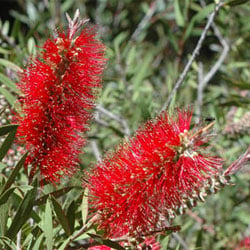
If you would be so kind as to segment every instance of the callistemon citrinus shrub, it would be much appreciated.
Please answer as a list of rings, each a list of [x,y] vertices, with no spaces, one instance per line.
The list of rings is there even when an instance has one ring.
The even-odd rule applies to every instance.
[[[86,27],[80,30],[83,23],[76,20],[69,20],[69,27],[65,33],[60,32],[56,39],[48,39],[44,44],[41,52],[35,59],[31,61],[23,72],[20,81],[18,85],[23,94],[20,99],[22,111],[16,118],[19,125],[17,134],[20,142],[24,142],[29,154],[26,160],[26,165],[31,165],[31,177],[39,169],[42,175],[49,181],[55,182],[59,181],[62,175],[69,175],[73,173],[78,162],[78,156],[85,141],[81,134],[87,130],[88,126],[88,121],[91,116],[90,110],[93,108],[94,104],[100,84],[102,74],[105,61],[104,56],[104,46],[98,39],[94,28]]]
[[[138,130],[135,136],[121,145],[112,153],[107,154],[103,161],[98,163],[89,177],[87,185],[90,191],[90,203],[93,211],[98,212],[97,221],[100,229],[104,230],[106,236],[112,238],[126,235],[134,237],[138,237],[160,231],[167,227],[172,218],[188,206],[194,206],[199,197],[202,198],[209,189],[213,191],[220,186],[220,182],[226,182],[222,175],[222,164],[223,162],[221,158],[211,156],[206,146],[211,136],[210,130],[214,123],[204,125],[198,124],[192,127],[191,126],[192,111],[177,110],[175,115],[171,116],[166,112],[161,113],[156,119],[148,122]]]

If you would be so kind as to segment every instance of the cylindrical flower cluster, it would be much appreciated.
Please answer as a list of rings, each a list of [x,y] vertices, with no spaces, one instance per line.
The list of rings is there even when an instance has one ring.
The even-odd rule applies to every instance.
[[[26,160],[26,165],[31,165],[31,177],[39,167],[41,173],[48,181],[55,182],[59,181],[61,176],[73,173],[78,162],[78,156],[85,141],[82,136],[81,133],[86,131],[88,127],[87,123],[91,116],[90,110],[93,108],[94,103],[100,83],[105,62],[104,53],[104,47],[97,38],[94,28],[83,28],[81,32],[78,29],[79,23],[74,23],[71,19],[71,23],[66,33],[59,33],[57,38],[47,40],[42,48],[42,52],[33,60],[29,64],[22,74],[18,85],[24,95],[20,97],[22,112],[15,118],[20,125],[17,133],[19,140],[25,144],[29,154]],[[76,36],[76,32],[81,33]]]
[[[203,128],[200,124],[191,128],[192,111],[188,111],[177,110],[177,114],[173,116],[169,116],[167,112],[163,112],[160,116],[141,127],[133,138],[119,146],[117,150],[112,153],[107,154],[106,158],[95,167],[89,177],[87,185],[90,191],[90,202],[92,211],[99,214],[98,221],[99,229],[104,230],[106,236],[111,238],[120,237],[126,235],[134,237],[138,237],[156,232],[169,226],[168,221],[189,204],[192,206],[199,196],[203,197],[201,191],[211,185],[212,181],[217,178],[220,174],[222,166],[222,159],[210,156],[203,146],[207,143],[210,138],[210,134],[209,130],[213,124],[206,124]]]

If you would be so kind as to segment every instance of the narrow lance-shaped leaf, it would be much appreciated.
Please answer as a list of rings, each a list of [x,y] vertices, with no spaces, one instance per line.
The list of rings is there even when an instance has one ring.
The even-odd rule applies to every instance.
[[[7,54],[5,55],[10,54],[10,51],[5,49],[1,47],[0,48],[0,54]]]
[[[12,131],[16,130],[18,126],[17,124],[10,124],[2,126],[0,128],[0,136],[6,135],[7,134]]]
[[[0,195],[0,206],[5,203],[6,203],[6,202],[9,198],[11,194],[12,194],[15,189],[15,187],[14,187],[12,188],[11,188],[4,192]]]
[[[14,104],[16,99],[7,89],[0,87],[0,92],[6,99],[11,106],[15,105]]]
[[[121,250],[125,250],[125,248],[124,248],[119,244],[118,243],[108,239],[104,239],[100,238],[100,236],[95,234],[87,233],[89,236],[97,242],[101,244],[99,245],[105,245],[111,247],[113,249]]]
[[[5,66],[3,67],[9,68],[17,72],[22,72],[22,69],[18,66],[12,62],[8,61],[9,60],[3,59],[1,57],[0,61],[0,65]]]
[[[83,225],[86,224],[87,217],[88,213],[88,188],[86,188],[84,192],[82,202],[81,209],[82,217]]]
[[[19,161],[12,172],[8,179],[3,188],[2,193],[10,187],[15,180],[15,179],[24,163],[27,155],[27,153],[25,153]]]
[[[202,248],[203,233],[203,230],[199,230],[197,234],[196,245],[196,249],[199,248],[203,249]]]
[[[67,210],[67,218],[69,223],[71,234],[74,232],[75,218],[75,213],[76,207],[75,203],[76,204],[74,200],[73,200]]]
[[[4,85],[8,87],[13,91],[17,93],[19,92],[16,87],[15,83],[9,78],[3,74],[1,72],[0,75],[0,83],[1,81]]]
[[[47,248],[48,250],[52,250],[53,248],[53,224],[52,215],[52,211],[51,207],[50,202],[51,201],[47,200],[45,210],[45,212],[43,220],[44,224],[43,223],[44,228],[43,229],[46,240]]]
[[[15,130],[11,131],[4,141],[0,148],[0,161],[2,160],[7,153],[13,142],[15,137],[16,131],[16,129],[13,129]]]
[[[15,246],[14,242],[13,242],[9,239],[6,237],[1,237],[0,240],[0,247],[4,246],[4,249],[16,249],[16,246]],[[2,247],[1,249],[3,249]]]
[[[7,223],[8,218],[8,214],[10,205],[10,200],[6,200],[8,201],[4,203],[4,204],[0,206],[0,235],[5,235]]]
[[[226,4],[230,6],[235,6],[243,4],[249,2],[249,0],[232,0],[226,3]]]
[[[27,192],[18,208],[14,218],[7,232],[6,236],[13,240],[16,236],[18,232],[25,223],[30,217],[32,211],[33,203],[34,200],[38,189],[34,188],[33,189]]]
[[[32,249],[41,249],[40,246],[41,248],[42,241],[44,237],[44,236],[43,232],[35,241],[35,243]]]
[[[71,241],[71,237],[70,237],[65,240],[64,241],[62,245],[57,249],[59,250],[65,250],[65,248],[69,243]]]
[[[70,236],[71,234],[70,225],[69,227],[69,222],[61,206],[55,198],[51,196],[51,198],[54,209],[55,212],[59,221],[67,235]]]
[[[77,188],[73,186],[69,186],[71,187],[66,187],[55,191],[45,195],[39,198],[34,201],[34,205],[40,205],[45,204],[47,200],[50,195],[54,197],[55,198],[57,198],[67,193],[74,188]]]
[[[181,12],[180,3],[179,5],[179,0],[178,0],[174,1],[175,16],[178,27],[179,26],[183,27],[185,23],[183,16]]]

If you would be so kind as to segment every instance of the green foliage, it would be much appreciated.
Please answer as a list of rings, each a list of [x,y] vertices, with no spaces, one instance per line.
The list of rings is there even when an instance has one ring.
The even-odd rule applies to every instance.
[[[101,239],[97,234],[97,229],[93,227],[74,241],[74,237],[81,228],[89,223],[87,193],[81,183],[85,170],[96,162],[94,151],[89,142],[81,158],[81,171],[69,180],[65,179],[61,184],[56,187],[45,182],[43,188],[37,184],[40,180],[35,180],[31,185],[27,177],[27,170],[23,166],[26,154],[15,159],[11,166],[7,164],[8,152],[12,147],[18,125],[10,125],[11,117],[10,109],[18,108],[16,102],[18,91],[15,84],[29,57],[33,57],[40,51],[39,46],[49,37],[53,36],[56,28],[66,26],[65,11],[72,15],[78,7],[82,17],[90,18],[90,22],[98,24],[99,35],[107,47],[106,55],[108,62],[104,75],[103,88],[99,98],[99,104],[120,119],[115,119],[99,111],[99,119],[92,121],[88,137],[89,141],[96,143],[101,155],[117,146],[129,133],[133,134],[142,122],[155,116],[161,109],[194,49],[207,21],[208,16],[214,9],[214,1],[200,1],[206,3],[205,7],[200,5],[199,1],[191,0],[153,1],[155,5],[148,1],[119,0],[53,1],[19,0],[16,4],[20,4],[18,10],[10,10],[10,15],[16,19],[12,24],[7,20],[0,20],[0,102],[1,123],[0,134],[2,140],[0,148],[1,169],[0,182],[0,249],[15,249],[18,241],[22,249],[64,249],[70,243],[76,247],[81,247],[81,242],[86,238],[91,237],[101,244],[105,244],[117,249],[124,249],[115,242]],[[249,48],[250,36],[250,3],[244,0],[225,1],[214,22],[222,37],[215,34],[214,30],[210,29],[198,57],[193,64],[183,84],[172,101],[171,107],[193,105],[195,120],[210,116],[216,119],[217,136],[213,140],[213,151],[225,159],[225,167],[229,165],[242,154],[250,143],[249,128],[249,120],[242,119],[250,107],[250,71],[249,64],[250,52]],[[175,223],[182,225],[182,229],[179,233],[181,240],[171,235],[158,237],[162,245],[162,249],[182,249],[183,241],[192,249],[231,249],[246,234],[250,224],[249,217],[249,184],[250,172],[246,167],[244,174],[240,173],[233,178],[234,186],[227,187],[218,194],[208,198],[205,204],[201,204],[191,212],[176,219]],[[217,61],[223,49],[221,37],[226,41],[230,48],[225,60],[203,90],[202,107],[198,102],[200,77],[205,76]],[[148,21],[142,21],[150,11],[154,12]]]
[[[12,128],[5,140],[3,142],[0,148],[0,162],[6,154],[10,148],[10,147],[14,140],[16,132],[17,127],[15,126],[10,127]],[[1,130],[6,132],[6,126],[1,129]]]

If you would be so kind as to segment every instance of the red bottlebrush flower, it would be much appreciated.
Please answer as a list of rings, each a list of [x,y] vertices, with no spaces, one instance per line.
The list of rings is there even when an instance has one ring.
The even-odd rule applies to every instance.
[[[250,248],[250,237],[246,237],[244,238],[240,241],[238,245],[235,249],[236,250],[249,250]]]
[[[160,243],[156,241],[155,237],[147,237],[142,243],[135,247],[133,244],[133,249],[139,249],[137,250],[145,249],[156,250],[160,250],[161,248],[161,247]],[[100,245],[91,247],[87,248],[90,250],[111,250],[113,249],[109,247],[104,245]],[[128,247],[131,245],[127,242],[122,242],[120,243],[122,246],[126,245]]]
[[[145,249],[156,250],[160,250],[161,248],[161,247],[160,243],[156,241],[155,237],[149,237],[145,239],[143,243],[142,243],[136,248],[139,249]]]
[[[21,104],[22,110],[21,114],[16,117],[17,121],[20,125],[17,133],[19,140],[25,144],[29,154],[26,161],[26,165],[31,165],[31,177],[35,172],[39,168],[42,175],[49,181],[57,183],[62,175],[69,175],[73,173],[78,161],[78,156],[85,141],[80,134],[88,129],[87,121],[91,118],[90,110],[93,108],[98,88],[100,88],[101,75],[105,64],[104,51],[104,47],[98,39],[93,28],[84,27],[77,37],[76,33],[83,22],[78,22],[78,17],[76,14],[73,20],[69,19],[69,27],[66,33],[59,33],[57,38],[52,40],[48,39],[43,46],[42,51],[27,67],[22,74],[18,85],[23,94]]]
[[[91,250],[109,250],[113,249],[109,247],[104,245],[99,245],[101,246],[94,246],[87,249]]]
[[[192,112],[178,110],[174,117],[169,117],[168,113],[164,112],[154,121],[147,122],[136,134],[129,142],[124,142],[115,152],[108,154],[102,162],[99,162],[90,175],[87,185],[90,191],[90,202],[93,211],[99,213],[99,218],[97,221],[99,228],[105,231],[107,237],[113,238],[125,235],[136,237],[153,234],[162,230],[168,226],[167,221],[174,216],[180,210],[190,204],[192,205],[199,195],[202,199],[202,193],[219,174],[222,167],[222,161],[220,158],[212,157],[202,149],[204,144],[207,143],[210,137],[208,130],[213,124],[208,125],[202,129],[200,126],[190,127]]]

